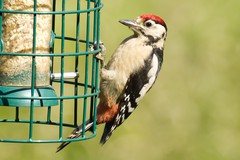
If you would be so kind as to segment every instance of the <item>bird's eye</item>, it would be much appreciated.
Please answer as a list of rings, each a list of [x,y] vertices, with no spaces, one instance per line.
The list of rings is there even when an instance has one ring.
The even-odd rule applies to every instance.
[[[150,21],[146,21],[145,24],[146,27],[151,27],[152,26],[152,22]]]

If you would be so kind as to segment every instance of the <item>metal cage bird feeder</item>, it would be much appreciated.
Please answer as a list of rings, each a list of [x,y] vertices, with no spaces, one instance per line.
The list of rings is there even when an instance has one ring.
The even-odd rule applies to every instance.
[[[98,87],[98,61],[94,55],[101,51],[99,47],[100,23],[100,11],[103,6],[100,0],[33,0],[29,1],[19,0],[12,1],[4,0],[0,0],[0,96],[0,142],[27,143],[49,143],[73,141],[78,141],[92,138],[96,135],[96,124],[93,128],[92,133],[86,133],[83,129],[83,135],[76,139],[67,139],[65,138],[69,131],[81,124],[85,128],[86,120],[91,119],[96,123],[96,110],[97,96],[99,92]],[[90,49],[91,44],[95,46],[93,50]]]

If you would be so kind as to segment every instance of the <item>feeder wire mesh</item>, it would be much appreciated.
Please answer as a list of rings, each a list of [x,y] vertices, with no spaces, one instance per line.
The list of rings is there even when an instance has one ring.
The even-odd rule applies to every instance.
[[[27,143],[43,143],[66,142],[85,140],[96,136],[96,110],[97,96],[99,92],[98,87],[98,60],[93,56],[102,50],[99,48],[100,30],[100,11],[103,6],[100,0],[77,0],[73,1],[61,0],[34,0],[29,10],[21,9],[21,5],[18,9],[9,9],[5,7],[6,3],[11,3],[6,0],[0,0],[0,50],[0,68],[3,64],[1,58],[9,59],[14,58],[30,59],[30,77],[17,76],[19,83],[23,83],[29,79],[31,85],[12,85],[12,81],[15,81],[16,77],[6,81],[5,76],[0,73],[0,78],[9,84],[0,84],[0,126],[1,124],[0,142]],[[9,42],[4,39],[4,31],[5,29],[4,20],[13,16],[32,17],[32,33],[31,50],[11,51],[6,49]],[[39,38],[43,32],[39,31],[40,21],[48,18],[49,16],[51,25],[48,52],[42,51],[38,45],[40,44]],[[77,126],[82,123],[83,133],[81,137],[74,139],[64,139],[65,134]],[[45,77],[39,76],[37,72],[46,66],[44,62],[48,57],[49,61],[49,70]],[[92,133],[85,133],[85,127],[87,119],[92,119],[94,123]],[[42,1],[49,1],[51,6],[49,10],[41,10],[41,6]],[[14,127],[15,129],[14,135],[6,131]],[[95,50],[90,50],[90,45],[96,44]],[[44,85],[40,84],[42,80],[50,82]],[[38,61],[43,58],[43,62]],[[20,43],[24,44],[25,40]]]

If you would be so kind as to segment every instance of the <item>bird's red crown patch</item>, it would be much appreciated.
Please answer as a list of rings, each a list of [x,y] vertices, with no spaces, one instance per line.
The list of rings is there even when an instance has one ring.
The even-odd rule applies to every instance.
[[[165,23],[162,18],[159,17],[153,14],[144,14],[139,17],[146,20],[151,20],[155,21],[160,24],[165,24]]]

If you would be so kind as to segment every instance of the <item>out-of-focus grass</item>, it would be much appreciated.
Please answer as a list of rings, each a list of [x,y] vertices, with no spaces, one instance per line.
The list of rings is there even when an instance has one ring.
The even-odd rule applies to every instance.
[[[240,1],[236,0],[228,1],[220,0],[209,1],[205,0],[201,1],[195,1],[185,0],[181,1],[153,0],[148,1],[130,0],[103,0],[105,5],[102,11],[101,25],[101,38],[104,42],[108,50],[108,58],[121,41],[132,32],[117,22],[120,19],[134,18],[143,13],[153,13],[163,17],[168,26],[168,36],[164,56],[164,63],[159,77],[155,85],[145,98],[140,102],[139,107],[127,121],[120,127],[116,131],[108,142],[103,147],[98,144],[102,131],[103,126],[98,126],[98,134],[96,138],[86,141],[74,143],[58,154],[54,154],[57,144],[14,144],[0,143],[1,149],[0,159],[9,159],[40,160],[44,159],[67,160],[87,159],[92,160],[96,159],[101,160],[111,159],[118,160],[128,159],[137,160],[158,160],[162,159],[167,160],[239,160],[240,158],[240,78],[240,65],[239,61],[240,57],[240,29],[239,12]]]

